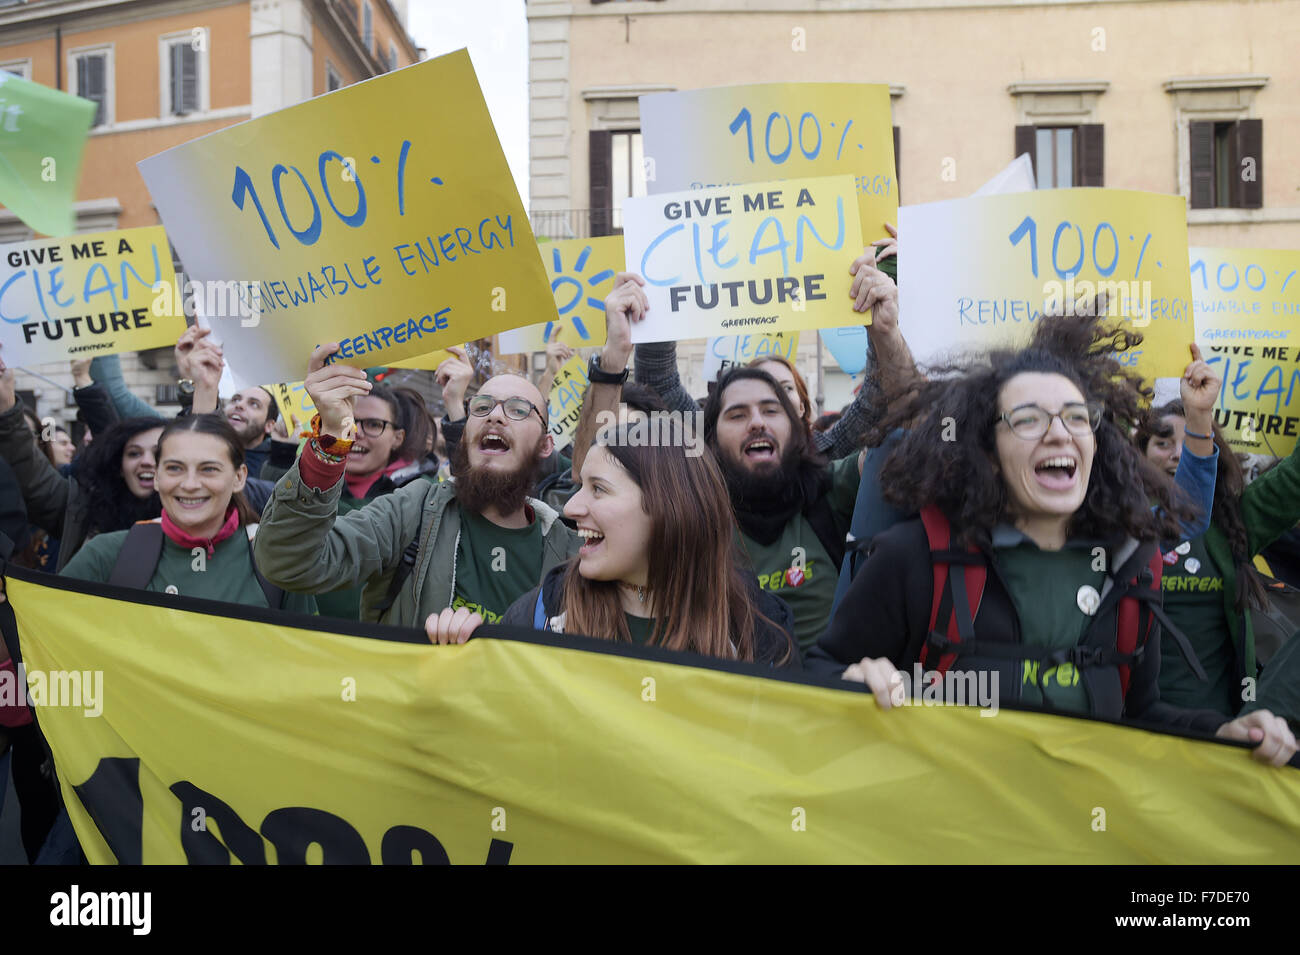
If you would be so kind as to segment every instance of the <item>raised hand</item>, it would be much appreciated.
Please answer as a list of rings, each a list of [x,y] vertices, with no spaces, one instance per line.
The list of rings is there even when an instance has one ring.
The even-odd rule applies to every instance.
[[[357,397],[368,395],[373,386],[361,368],[335,363],[326,365],[326,359],[340,349],[338,342],[319,345],[313,352],[309,361],[305,387],[321,418],[320,432],[350,442],[355,436],[355,401]]]

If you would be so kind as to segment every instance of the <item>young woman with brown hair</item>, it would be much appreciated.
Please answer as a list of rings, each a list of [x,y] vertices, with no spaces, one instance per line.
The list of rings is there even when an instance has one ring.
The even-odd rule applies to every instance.
[[[735,526],[724,482],[711,455],[690,455],[678,427],[661,418],[660,444],[648,447],[630,443],[626,426],[596,444],[582,464],[582,488],[564,507],[585,542],[577,557],[557,568],[507,610],[502,623],[690,652],[717,658],[781,666],[799,666],[791,634],[792,614],[780,599],[760,591],[752,575],[745,572],[734,544]],[[465,642],[483,619],[462,609],[430,617],[425,626],[431,640],[438,643]]]

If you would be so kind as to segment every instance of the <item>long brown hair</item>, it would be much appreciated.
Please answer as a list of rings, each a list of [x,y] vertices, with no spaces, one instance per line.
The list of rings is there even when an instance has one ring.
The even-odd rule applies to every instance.
[[[193,432],[217,437],[225,443],[232,467],[236,470],[245,463],[244,447],[239,437],[223,415],[217,414],[199,414],[178,418],[166,424],[158,439],[156,459],[161,470],[162,448],[168,436],[182,432]],[[235,491],[232,498],[238,512],[240,524],[246,526],[258,523],[260,516],[248,503],[241,491]]]
[[[1239,614],[1248,608],[1263,609],[1267,606],[1267,592],[1253,564],[1249,538],[1241,507],[1241,499],[1246,486],[1244,471],[1236,454],[1232,449],[1217,423],[1212,423],[1212,435],[1219,453],[1211,519],[1219,525],[1227,540],[1236,571],[1235,609]],[[1150,441],[1156,437],[1166,438],[1172,435],[1174,429],[1163,420],[1168,416],[1187,418],[1182,400],[1175,399],[1149,411],[1142,419],[1134,437],[1137,447],[1145,455]]]
[[[734,519],[722,476],[710,454],[687,455],[680,424],[670,418],[659,418],[659,445],[644,447],[627,443],[629,425],[621,427],[607,440],[598,440],[593,446],[603,446],[641,489],[643,510],[651,517],[651,536],[646,548],[648,560],[647,602],[655,623],[649,645],[731,659],[754,661],[757,626],[774,624],[755,609],[736,549]],[[573,559],[566,570],[562,595],[567,631],[629,642],[631,636],[619,602],[617,582],[588,580],[578,573],[579,560]]]

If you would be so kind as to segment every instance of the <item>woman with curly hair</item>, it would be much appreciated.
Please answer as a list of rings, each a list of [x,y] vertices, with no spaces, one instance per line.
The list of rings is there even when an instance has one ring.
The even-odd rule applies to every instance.
[[[1209,680],[1200,682],[1168,640],[1162,640],[1160,697],[1178,705],[1213,709],[1229,717],[1267,706],[1290,720],[1300,720],[1300,713],[1284,711],[1284,704],[1271,702],[1253,691],[1258,674],[1252,613],[1266,608],[1268,596],[1251,560],[1300,520],[1300,455],[1294,452],[1248,486],[1238,460],[1211,416],[1174,400],[1146,414],[1134,440],[1147,461],[1168,473],[1177,469],[1185,449],[1200,441],[1218,446],[1218,471],[1209,531],[1187,538],[1165,552],[1162,582],[1165,609],[1175,626],[1186,634]]]
[[[1180,538],[1179,522],[1191,516],[1185,499],[1133,446],[1128,436],[1146,394],[1138,377],[1115,358],[1141,341],[1141,335],[1103,327],[1096,319],[1057,316],[1040,318],[1028,349],[992,351],[986,358],[944,371],[919,389],[915,401],[890,413],[896,426],[913,425],[881,469],[887,499],[905,513],[920,514],[876,536],[874,547],[808,662],[811,668],[828,669],[869,685],[883,708],[903,701],[901,668],[930,685],[958,683],[944,674],[988,675],[1001,702],[1193,728],[1256,744],[1256,758],[1281,766],[1295,753],[1295,741],[1284,721],[1263,710],[1229,721],[1214,710],[1183,710],[1159,699],[1159,642],[1158,542]],[[1199,389],[1213,388],[1209,367],[1195,361],[1187,373]]]

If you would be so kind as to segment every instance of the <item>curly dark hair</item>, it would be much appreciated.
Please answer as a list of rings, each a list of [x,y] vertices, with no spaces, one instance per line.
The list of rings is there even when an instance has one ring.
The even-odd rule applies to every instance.
[[[1135,372],[1120,363],[1115,356],[1140,344],[1143,336],[1120,327],[1109,327],[1099,317],[1050,315],[1039,319],[1028,347],[1021,350],[1000,349],[930,370],[930,380],[891,401],[881,430],[911,427],[882,466],[880,478],[887,501],[909,514],[935,504],[949,520],[960,545],[990,546],[993,527],[1013,521],[1007,489],[996,469],[995,429],[1000,391],[1011,378],[1024,373],[1054,373],[1069,379],[1089,402],[1099,403],[1103,411],[1085,500],[1068,525],[1067,536],[1115,541],[1130,537],[1144,542],[1182,538],[1179,522],[1194,517],[1193,504],[1131,444],[1128,436],[1152,394]]]
[[[1212,423],[1212,435],[1219,452],[1211,521],[1218,525],[1228,542],[1236,572],[1235,608],[1239,614],[1248,608],[1263,609],[1267,606],[1267,592],[1253,564],[1248,534],[1241,508],[1241,499],[1246,486],[1244,470],[1217,423]],[[1185,408],[1181,400],[1175,399],[1148,411],[1143,417],[1134,436],[1135,445],[1145,455],[1150,442],[1154,437],[1169,438],[1173,433],[1173,428],[1163,420],[1170,415],[1186,418]]]
[[[128,488],[122,475],[122,456],[127,443],[139,433],[163,427],[168,423],[160,418],[141,416],[117,422],[94,440],[83,456],[83,463],[75,477],[85,493],[85,504],[87,536],[130,528],[135,522],[157,518],[161,512],[160,500],[156,492],[144,499],[136,498]]]

